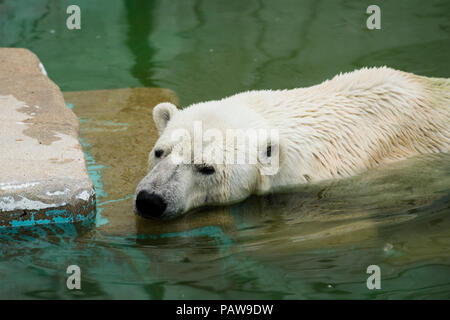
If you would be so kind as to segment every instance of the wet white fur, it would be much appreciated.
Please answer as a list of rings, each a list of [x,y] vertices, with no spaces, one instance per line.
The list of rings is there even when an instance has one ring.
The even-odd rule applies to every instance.
[[[150,155],[150,170],[147,181],[155,170],[159,160],[154,158],[153,151],[157,148],[165,149],[167,154],[176,147],[169,143],[170,132],[181,127],[191,130],[193,121],[201,120],[205,128],[217,128],[222,131],[231,128],[274,128],[280,131],[280,169],[276,175],[264,176],[259,173],[257,165],[252,167],[223,166],[216,178],[207,177],[204,184],[199,176],[195,184],[182,180],[190,185],[186,190],[186,195],[175,201],[184,201],[184,211],[202,205],[208,193],[204,188],[211,190],[213,202],[223,203],[243,198],[253,193],[263,193],[283,187],[324,180],[351,176],[378,165],[424,153],[448,152],[450,148],[450,79],[428,78],[383,67],[379,68],[366,68],[339,75],[316,86],[287,90],[269,90],[244,92],[218,101],[211,101],[195,104],[180,111],[168,103],[160,104],[154,110],[155,122],[161,135]],[[186,174],[192,181],[192,173]]]

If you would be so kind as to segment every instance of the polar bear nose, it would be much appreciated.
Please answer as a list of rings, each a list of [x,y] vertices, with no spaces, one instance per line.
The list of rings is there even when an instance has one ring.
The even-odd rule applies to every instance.
[[[150,193],[144,190],[139,192],[136,198],[136,207],[137,211],[142,217],[147,218],[159,218],[164,212],[167,206],[167,204],[162,197],[154,193]]]

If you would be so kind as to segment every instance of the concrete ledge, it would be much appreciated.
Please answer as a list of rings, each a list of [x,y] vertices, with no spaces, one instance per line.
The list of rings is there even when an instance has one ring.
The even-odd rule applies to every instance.
[[[47,76],[38,58],[31,51],[24,49],[0,48],[0,226],[25,226],[38,224],[89,221],[95,218],[95,191],[87,170],[85,157],[78,139],[79,125],[77,117],[66,105],[60,90]]]

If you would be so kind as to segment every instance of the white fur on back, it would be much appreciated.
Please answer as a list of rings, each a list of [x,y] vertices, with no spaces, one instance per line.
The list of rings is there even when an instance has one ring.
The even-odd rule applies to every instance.
[[[381,68],[367,68],[339,75],[316,86],[289,90],[244,92],[217,102],[223,109],[219,115],[226,111],[226,106],[248,107],[264,118],[272,126],[279,129],[282,141],[282,161],[279,174],[273,178],[272,187],[287,185],[353,175],[382,163],[405,158],[422,153],[449,152],[450,146],[450,79],[422,77],[384,67]],[[242,119],[241,115],[235,114],[250,126],[260,126],[255,119]]]

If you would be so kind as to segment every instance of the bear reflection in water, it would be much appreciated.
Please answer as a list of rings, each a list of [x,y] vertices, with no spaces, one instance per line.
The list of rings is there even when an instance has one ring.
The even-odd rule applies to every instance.
[[[435,219],[447,211],[450,204],[450,198],[448,192],[450,184],[450,154],[431,154],[416,157],[373,169],[350,178],[326,181],[276,193],[250,197],[244,201],[230,206],[206,207],[192,211],[185,215],[169,221],[150,220],[137,217],[136,221],[137,233],[143,236],[137,242],[149,244],[191,245],[196,242],[223,241],[223,236],[242,243],[249,248],[271,242],[281,244],[265,246],[266,250],[288,250],[289,243],[297,248],[301,246],[322,248],[341,243],[355,243],[366,240],[383,238],[382,234],[386,229],[389,235],[412,230],[416,224],[421,225],[426,221]]]

